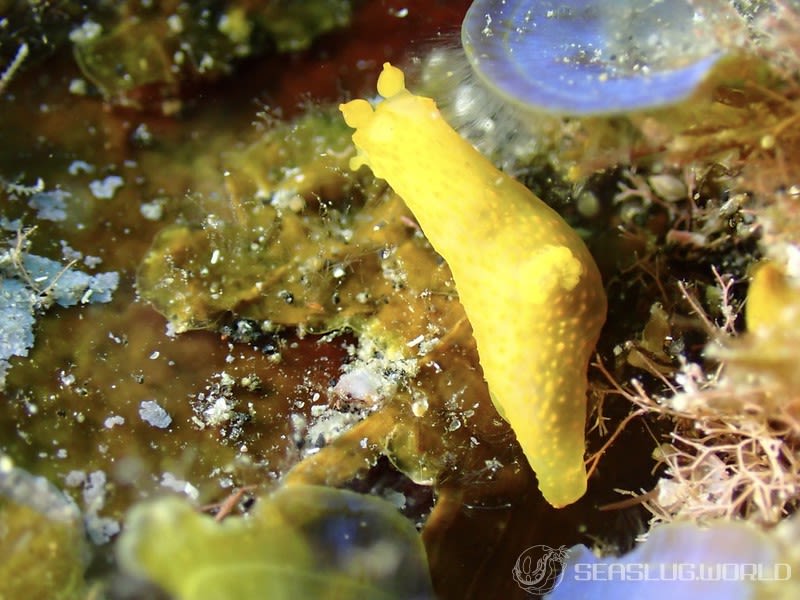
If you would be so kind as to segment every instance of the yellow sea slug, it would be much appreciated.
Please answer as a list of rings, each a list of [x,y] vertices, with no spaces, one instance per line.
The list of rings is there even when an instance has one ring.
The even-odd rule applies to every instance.
[[[386,62],[376,88],[384,99],[375,109],[365,100],[355,100],[339,106],[348,125],[356,129],[352,137],[358,152],[351,162],[353,170],[367,164],[376,176],[385,179],[412,210],[429,241],[450,265],[460,299],[472,326],[484,374],[498,412],[509,422],[536,476],[545,499],[557,508],[572,503],[585,493],[584,438],[588,362],[606,315],[606,300],[599,272],[584,243],[559,215],[518,182],[499,171],[446,123],[431,98],[415,96],[405,89],[403,72]]]

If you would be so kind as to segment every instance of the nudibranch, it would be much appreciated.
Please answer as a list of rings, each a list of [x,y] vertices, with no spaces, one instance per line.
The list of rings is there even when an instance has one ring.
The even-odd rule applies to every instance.
[[[619,113],[673,104],[691,95],[723,55],[715,41],[711,23],[687,0],[474,0],[462,24],[462,43],[473,70],[484,84],[512,105],[522,108],[576,115]]]
[[[356,129],[352,137],[358,153],[350,160],[353,170],[366,164],[378,178],[385,179],[410,208],[431,244],[449,263],[461,302],[472,326],[483,372],[498,412],[508,421],[535,473],[545,499],[557,508],[572,503],[585,493],[584,440],[588,362],[606,315],[606,300],[598,268],[582,240],[557,213],[516,180],[499,171],[446,123],[432,99],[413,95],[405,88],[403,71],[386,63],[378,80],[377,91],[384,98],[375,109],[363,98],[339,106],[348,125]]]

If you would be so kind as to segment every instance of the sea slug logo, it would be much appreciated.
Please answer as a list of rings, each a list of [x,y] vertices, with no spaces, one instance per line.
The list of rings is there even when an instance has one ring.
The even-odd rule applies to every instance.
[[[522,589],[529,593],[542,595],[547,593],[557,586],[563,578],[563,568],[567,558],[567,546],[555,548],[544,545],[536,545],[528,548],[520,554],[512,570],[513,579]]]

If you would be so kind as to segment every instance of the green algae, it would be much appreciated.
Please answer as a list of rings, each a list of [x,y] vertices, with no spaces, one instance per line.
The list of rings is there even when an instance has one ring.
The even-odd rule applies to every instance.
[[[86,595],[86,585],[84,579],[85,559],[80,550],[84,544],[80,522],[64,523],[52,521],[28,507],[9,502],[0,502],[0,561],[0,598],[11,600],[17,598],[50,598],[54,600],[72,600]]]
[[[189,506],[175,499],[165,499],[137,505],[127,519],[128,527],[118,543],[118,555],[123,566],[131,572],[154,581],[177,598],[191,600],[204,598],[239,599],[263,597],[292,599],[304,597],[345,599],[352,598],[433,598],[424,547],[414,527],[387,501],[342,490],[301,485],[284,487],[259,500],[247,518],[229,518],[220,523],[197,513]]]
[[[246,2],[205,0],[191,3],[168,3],[154,7],[133,2],[118,3],[113,11],[97,12],[70,33],[75,59],[85,77],[93,83],[107,101],[138,109],[149,108],[160,100],[159,110],[168,115],[181,109],[181,90],[196,79],[215,80],[231,72],[236,62],[248,57],[259,55],[271,49],[281,53],[306,49],[318,35],[347,24],[351,15],[351,0],[291,2],[275,0],[254,5]]]
[[[268,110],[261,113],[262,121],[258,124],[263,130],[258,138],[241,150],[228,151],[225,156],[226,184],[231,195],[235,198],[251,196],[270,203],[278,209],[300,211],[307,203],[334,202],[340,207],[349,203],[359,181],[346,167],[353,150],[347,136],[348,131],[335,107],[308,105],[299,117],[288,122],[280,120]]]
[[[422,238],[401,201],[376,182],[348,173],[345,166],[351,150],[343,148],[347,130],[327,112],[313,111],[291,123],[279,125],[242,152],[226,156],[230,169],[228,184],[234,198],[229,205],[208,212],[200,223],[171,225],[160,232],[140,267],[136,284],[141,295],[157,307],[179,331],[200,328],[218,328],[225,320],[246,319],[257,322],[263,331],[290,326],[317,333],[377,326],[371,318],[376,317],[385,332],[393,332],[400,323],[409,324],[406,342],[426,333],[424,316],[430,312],[430,304],[452,296],[452,284],[441,262]]]
[[[14,466],[8,457],[0,452],[0,598],[11,600],[17,598],[47,598],[68,600],[85,596],[86,586],[84,575],[87,565],[88,550],[79,510],[63,494],[43,478],[34,476]]]
[[[256,17],[258,24],[271,34],[279,52],[294,51],[308,47],[314,38],[322,33],[347,24],[351,16],[352,4],[351,0],[316,1],[298,3],[290,0],[274,0],[261,7]]]
[[[139,21],[129,20],[116,27],[107,34],[89,38],[74,45],[75,58],[84,75],[100,90],[107,99],[130,105],[134,103],[129,98],[131,92],[148,85],[157,85],[161,87],[161,94],[168,97],[178,95],[177,74],[171,67],[172,61],[161,41],[162,36],[150,21]]]
[[[424,272],[424,265],[437,271],[436,257],[413,238],[414,228],[408,226],[406,210],[397,198],[387,197],[375,201],[362,210],[328,208],[303,214],[277,210],[269,205],[253,205],[243,224],[225,220],[199,227],[178,225],[167,228],[158,235],[138,274],[138,288],[143,298],[153,302],[178,331],[219,326],[225,316],[259,321],[266,332],[274,326],[299,326],[310,332],[323,333],[348,326],[357,327],[366,315],[381,313],[392,322],[402,322],[402,315],[392,315],[386,304],[403,313],[405,304],[393,294],[395,287],[407,286],[405,264]],[[419,294],[428,286],[412,289]]]

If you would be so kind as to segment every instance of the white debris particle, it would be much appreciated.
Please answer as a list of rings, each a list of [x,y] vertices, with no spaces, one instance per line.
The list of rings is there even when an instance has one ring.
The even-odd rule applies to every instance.
[[[91,541],[96,545],[101,545],[109,542],[113,536],[119,533],[121,529],[120,524],[117,520],[107,517],[102,517],[95,513],[90,513],[85,515],[85,525]]]
[[[30,197],[28,205],[37,211],[37,219],[59,222],[64,221],[67,216],[67,208],[65,200],[71,196],[68,192],[58,189],[55,190],[39,192]]]
[[[163,203],[159,200],[153,200],[153,201],[140,204],[140,214],[146,219],[153,221],[158,221],[162,219],[164,210]]]
[[[92,194],[99,199],[112,199],[119,187],[120,188],[125,183],[122,177],[115,175],[111,175],[102,180],[94,180],[89,183],[89,187]]]
[[[333,389],[334,393],[343,397],[348,397],[360,401],[372,403],[378,400],[383,382],[380,374],[363,366],[360,366],[342,375]]]
[[[71,261],[77,261],[83,259],[83,254],[73,248],[64,240],[58,240],[61,247],[61,253],[64,260]]]
[[[459,429],[462,425],[461,421],[457,418],[453,417],[449,422],[447,425],[447,429],[449,432],[453,432]]]
[[[73,78],[69,84],[69,91],[71,94],[78,95],[82,96],[88,94],[88,86],[86,80],[79,78]]]
[[[212,405],[207,408],[203,411],[203,414],[206,425],[213,427],[220,425],[231,419],[233,413],[231,405],[227,401],[225,397],[217,397]]]
[[[363,419],[363,415],[347,412],[341,412],[327,408],[325,412],[315,423],[308,428],[305,437],[305,442],[303,445],[303,453],[305,456],[316,453],[321,448],[329,444],[338,437]]]
[[[434,336],[428,339],[424,339],[419,345],[418,350],[418,356],[424,356],[430,353],[439,343],[439,338]]]
[[[388,247],[382,250],[380,254],[382,274],[385,280],[393,285],[397,289],[403,287],[407,282],[408,275],[402,259],[396,255],[396,248]]]
[[[107,480],[104,471],[98,470],[89,474],[87,479],[84,482],[83,498],[86,505],[86,510],[98,510],[104,506],[106,489],[105,488]]]
[[[59,375],[60,381],[63,386],[69,387],[75,383],[76,379],[74,374],[69,374],[63,371],[61,371]]]
[[[177,14],[173,14],[166,18],[168,26],[172,33],[181,33],[183,30],[183,24],[181,16]]]
[[[76,160],[69,164],[68,169],[69,174],[74,176],[83,173],[90,173],[94,172],[95,168],[94,166],[87,162],[82,160]]]
[[[329,407],[326,405],[313,405],[310,412],[312,417],[319,417],[323,415],[329,411]]]
[[[140,123],[135,129],[132,133],[131,137],[134,142],[140,145],[145,146],[152,144],[153,140],[153,136],[146,123]]]
[[[148,400],[140,402],[139,410],[139,414],[142,420],[155,427],[160,428],[166,428],[171,424],[172,420],[171,416],[154,400]]]
[[[73,470],[68,473],[65,478],[65,484],[69,487],[77,487],[82,485],[86,480],[86,472],[78,470]]]
[[[491,458],[493,459],[488,459],[484,461],[487,470],[494,472],[499,471],[503,466],[502,462],[495,458]]]
[[[160,352],[158,351],[153,351],[149,357],[150,360],[155,360],[159,358],[160,354]]]
[[[415,417],[420,417],[424,416],[427,412],[429,406],[427,398],[421,398],[413,401],[411,408],[413,413]]]
[[[100,265],[103,261],[103,259],[97,256],[87,255],[83,260],[84,264],[89,268],[93,269]]]
[[[354,236],[354,231],[350,228],[344,228],[334,231],[342,240],[347,243],[351,242]]]
[[[304,434],[307,429],[307,420],[305,416],[301,414],[295,413],[290,414],[290,419],[293,430],[298,436],[302,438]]]
[[[406,508],[406,504],[407,500],[405,494],[397,491],[391,490],[387,490],[383,495],[384,499],[396,506],[396,508],[401,510]]]
[[[390,396],[411,377],[415,375],[419,368],[418,360],[411,358],[406,358],[400,348],[387,347],[366,336],[362,336],[357,350],[354,350],[356,356],[355,360],[344,367],[344,373],[332,390],[335,395],[376,406],[384,399]]]
[[[425,338],[424,335],[420,334],[415,338],[406,343],[406,347],[412,348],[418,345],[422,342],[423,342]]]
[[[120,531],[120,523],[113,519],[100,516],[99,512],[104,508],[106,497],[106,490],[107,478],[103,471],[98,470],[89,474],[87,479],[82,472],[71,472],[67,477],[69,486],[71,476],[75,482],[79,477],[72,474],[79,473],[83,483],[84,517],[86,529],[92,542],[97,545],[104,544]]]
[[[260,383],[259,379],[255,376],[245,376],[240,379],[240,385],[249,391],[254,391],[259,388]]]
[[[169,472],[163,472],[160,484],[161,486],[186,495],[193,500],[196,500],[199,496],[199,490],[189,482],[179,479],[173,474]]]
[[[74,43],[82,43],[87,42],[96,38],[102,33],[102,26],[94,21],[88,20],[81,24],[78,28],[72,30],[69,34],[69,39]]]
[[[125,424],[125,419],[118,415],[113,415],[105,419],[104,423],[104,427],[111,430],[114,426],[121,425]]]
[[[200,59],[199,63],[197,68],[200,73],[205,73],[205,72],[214,68],[215,62],[212,56],[205,52]]]
[[[305,206],[305,200],[294,190],[281,189],[275,191],[272,196],[270,202],[272,206],[278,210],[288,210],[296,213],[302,211]]]
[[[8,455],[4,454],[0,454],[0,475],[7,476],[14,468],[14,463],[12,459]]]

